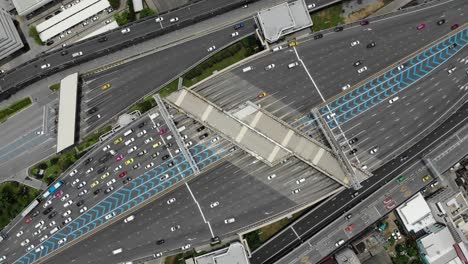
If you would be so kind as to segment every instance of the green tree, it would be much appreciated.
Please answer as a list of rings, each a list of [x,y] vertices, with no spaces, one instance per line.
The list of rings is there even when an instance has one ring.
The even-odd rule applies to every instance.
[[[133,1],[131,0],[127,0],[128,10],[128,14],[127,18],[129,22],[135,21],[136,20],[136,16],[133,4]]]
[[[40,40],[39,34],[35,26],[30,26],[29,29],[29,36],[33,38],[38,45],[44,45],[44,44],[41,39]]]
[[[109,0],[109,2],[113,9],[118,9],[120,6],[120,0]]]
[[[122,26],[128,24],[128,11],[126,10],[119,14],[118,13],[114,14],[114,18],[116,22],[117,22],[119,26]]]
[[[140,19],[141,19],[145,17],[151,16],[155,14],[155,11],[149,8],[144,8],[140,13]]]

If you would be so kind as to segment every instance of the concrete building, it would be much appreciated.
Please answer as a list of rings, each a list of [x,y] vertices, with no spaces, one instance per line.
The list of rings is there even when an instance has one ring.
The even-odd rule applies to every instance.
[[[17,11],[18,15],[23,16],[28,14],[38,9],[48,3],[52,1],[53,0],[12,0],[13,4],[15,7]]]
[[[403,223],[407,231],[416,233],[421,230],[422,230],[431,226],[436,222],[433,216],[430,208],[428,204],[425,200],[421,193],[417,193],[416,195],[411,198],[403,204],[397,208],[397,212]]]
[[[233,242],[229,247],[214,251],[201,256],[196,257],[192,259],[187,259],[185,264],[245,264],[249,264],[249,263],[244,246],[238,242]]]
[[[312,26],[312,20],[309,14],[305,0],[295,0],[297,1],[287,2],[259,11],[256,18],[264,37],[266,41],[272,43],[278,41],[281,37]]]
[[[61,82],[59,98],[59,110],[58,123],[57,144],[57,148],[56,152],[58,153],[67,148],[75,144],[75,139],[76,114],[77,104],[78,72],[65,77]]]
[[[24,45],[20,37],[14,24],[13,19],[10,14],[0,9],[0,60],[11,55],[13,53],[22,48]]]

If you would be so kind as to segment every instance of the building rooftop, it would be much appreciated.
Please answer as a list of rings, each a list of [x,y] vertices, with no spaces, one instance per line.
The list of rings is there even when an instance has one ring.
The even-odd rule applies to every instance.
[[[185,262],[187,263],[204,264],[249,264],[245,250],[242,244],[238,242],[233,243],[229,245],[231,246],[212,252],[208,253],[204,255],[196,257]]]
[[[420,192],[415,195],[406,202],[397,208],[397,211],[405,226],[408,231],[412,231],[416,232],[430,226],[436,222],[432,214],[429,206]]]
[[[0,60],[10,55],[23,47],[24,45],[19,35],[15,26],[12,17],[6,12],[0,9]]]
[[[58,130],[57,133],[57,153],[73,145],[75,140],[76,109],[77,99],[78,73],[74,73],[65,77],[65,78],[61,80],[59,100]]]
[[[15,7],[17,11],[18,15],[23,16],[28,14],[39,8],[52,1],[53,0],[12,0],[13,4]]]
[[[448,228],[444,227],[441,229],[437,230],[421,238],[417,241],[423,257],[427,262],[425,263],[438,264],[444,264],[449,263],[454,264],[458,263],[462,264],[462,261],[458,258],[457,253],[454,247],[455,243],[456,244]]]

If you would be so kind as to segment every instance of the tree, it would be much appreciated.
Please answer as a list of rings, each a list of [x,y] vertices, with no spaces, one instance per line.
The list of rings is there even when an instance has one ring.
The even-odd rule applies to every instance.
[[[147,17],[155,14],[155,11],[149,8],[144,8],[140,13],[140,19],[145,18],[143,17]]]
[[[119,26],[122,26],[128,24],[128,18],[129,14],[127,10],[126,10],[119,14],[118,13],[114,14],[114,18],[116,22],[117,22]]]
[[[127,18],[129,22],[135,21],[136,20],[136,16],[133,4],[133,1],[131,0],[127,0],[128,9],[128,13]]]
[[[30,26],[29,29],[29,36],[33,38],[38,45],[44,45],[44,44],[41,39],[40,40],[39,34],[35,26]]]
[[[109,2],[113,9],[118,9],[120,6],[120,0],[109,0]]]

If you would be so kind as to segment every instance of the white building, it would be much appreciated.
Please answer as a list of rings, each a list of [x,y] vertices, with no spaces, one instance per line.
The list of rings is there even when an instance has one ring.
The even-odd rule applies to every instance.
[[[10,14],[0,9],[0,60],[8,56],[22,48],[24,45],[18,33],[14,24],[13,19]]]
[[[466,259],[461,248],[461,247],[465,248],[464,243],[457,244],[448,228],[442,225],[434,225],[428,230],[430,230],[428,234],[418,239],[417,242],[421,255],[425,263],[436,264],[461,264],[465,263]]]
[[[53,0],[12,0],[13,4],[15,7],[17,11],[18,15],[23,16],[28,14],[34,11],[48,3],[52,1]]]
[[[415,195],[403,204],[397,208],[397,212],[401,219],[405,227],[408,232],[412,231],[416,233],[417,232],[423,229],[431,226],[436,222],[431,212],[431,209],[420,192]]]

